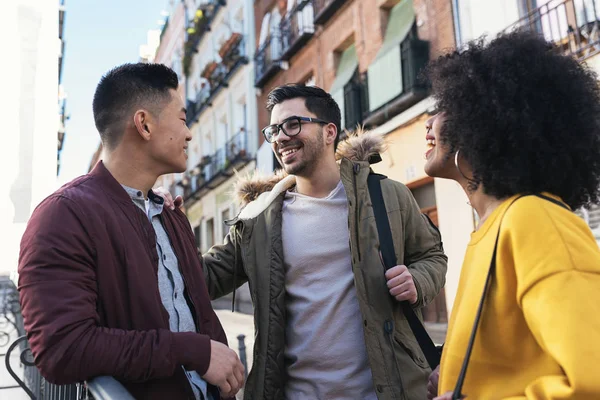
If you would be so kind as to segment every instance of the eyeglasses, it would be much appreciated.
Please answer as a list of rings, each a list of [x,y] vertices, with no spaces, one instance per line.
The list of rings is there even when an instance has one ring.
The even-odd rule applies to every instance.
[[[331,123],[326,121],[316,118],[296,116],[292,116],[287,118],[280,124],[275,124],[269,125],[262,129],[262,132],[267,142],[273,143],[275,139],[279,134],[280,130],[289,137],[292,137],[297,135],[301,132],[302,122],[315,123],[321,124],[325,125]]]

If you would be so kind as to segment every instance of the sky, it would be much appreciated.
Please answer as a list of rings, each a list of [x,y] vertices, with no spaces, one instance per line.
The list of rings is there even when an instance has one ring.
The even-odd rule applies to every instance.
[[[159,21],[164,19],[160,12],[169,9],[168,0],[65,0],[66,9],[64,39],[66,43],[62,76],[62,83],[67,95],[67,114],[70,118],[66,124],[66,131],[61,158],[61,166],[58,181],[63,184],[87,172],[91,159],[100,142],[99,136],[94,124],[92,110],[92,102],[95,88],[103,74],[115,66],[128,62],[137,62],[139,58],[139,46],[147,42],[147,30],[160,28]]]

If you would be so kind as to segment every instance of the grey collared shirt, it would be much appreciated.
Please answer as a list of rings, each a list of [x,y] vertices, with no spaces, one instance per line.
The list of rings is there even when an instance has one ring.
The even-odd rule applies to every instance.
[[[131,198],[134,204],[144,211],[152,225],[156,234],[156,247],[159,259],[158,272],[158,286],[162,302],[169,315],[169,323],[171,332],[196,332],[196,327],[191,310],[184,295],[185,287],[183,276],[179,269],[178,260],[172,247],[170,239],[161,222],[160,215],[163,210],[163,204],[145,199],[141,191],[122,185]],[[197,400],[214,400],[207,390],[207,384],[196,371],[188,371],[184,369]]]

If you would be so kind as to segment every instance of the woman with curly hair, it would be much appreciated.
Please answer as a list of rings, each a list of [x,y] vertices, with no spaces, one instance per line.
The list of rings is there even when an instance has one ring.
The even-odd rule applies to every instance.
[[[466,50],[441,57],[429,65],[427,72],[439,110],[427,123],[426,173],[431,176],[455,180],[462,186],[480,219],[467,248],[442,358],[439,380],[439,399],[451,399],[464,362],[468,358],[462,393],[472,399],[600,399],[600,380],[597,367],[600,360],[600,250],[588,226],[572,210],[598,202],[600,193],[600,91],[595,74],[536,35],[524,31],[501,35],[487,45],[480,41],[470,44]],[[476,330],[470,357],[466,356],[474,326]],[[485,287],[486,291],[478,324],[476,318]]]

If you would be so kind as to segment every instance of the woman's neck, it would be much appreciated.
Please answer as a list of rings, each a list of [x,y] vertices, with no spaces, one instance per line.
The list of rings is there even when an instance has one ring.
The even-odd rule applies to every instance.
[[[489,217],[498,207],[501,204],[506,200],[504,199],[500,199],[496,197],[485,194],[481,185],[480,184],[476,191],[470,191],[467,189],[465,189],[471,205],[475,210],[479,217],[479,223],[475,230],[478,230]]]

